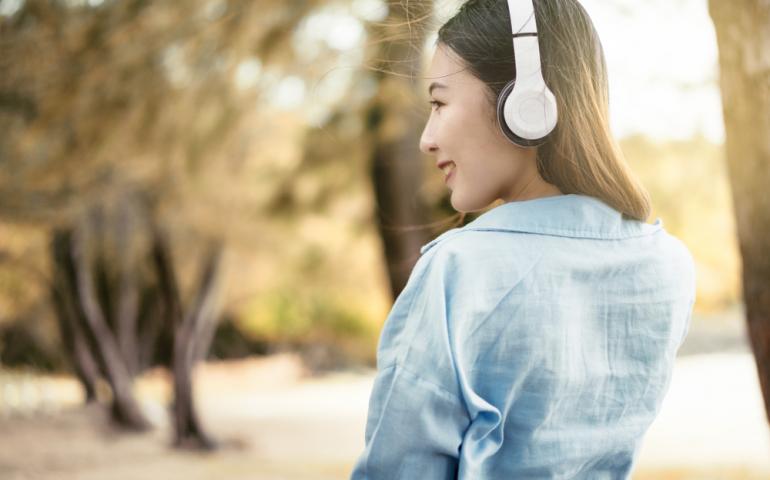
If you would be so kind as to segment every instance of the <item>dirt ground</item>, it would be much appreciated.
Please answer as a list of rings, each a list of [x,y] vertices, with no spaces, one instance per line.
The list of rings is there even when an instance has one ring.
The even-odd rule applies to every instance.
[[[0,372],[0,480],[124,480],[146,478],[169,480],[265,480],[346,479],[362,447],[366,410],[374,372],[366,371],[310,376],[297,356],[284,354],[267,357],[202,365],[196,372],[197,399],[205,426],[223,445],[219,451],[209,454],[175,451],[169,447],[171,437],[164,410],[169,398],[168,381],[163,371],[152,371],[138,379],[137,390],[147,414],[158,427],[149,434],[120,434],[110,427],[101,406],[82,407],[79,388],[72,378],[29,376],[16,372]],[[633,480],[653,480],[770,479],[770,434],[764,414],[753,359],[745,352],[688,355],[678,359],[670,391],[660,415],[647,434]]]

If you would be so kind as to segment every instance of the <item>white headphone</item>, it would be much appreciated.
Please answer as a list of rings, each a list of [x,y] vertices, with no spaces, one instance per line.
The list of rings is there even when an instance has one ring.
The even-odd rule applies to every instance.
[[[498,97],[497,106],[498,122],[504,135],[517,145],[528,147],[540,145],[555,128],[558,118],[556,99],[545,83],[542,74],[538,35],[533,0],[507,0],[510,15],[516,72],[516,77],[505,86]]]

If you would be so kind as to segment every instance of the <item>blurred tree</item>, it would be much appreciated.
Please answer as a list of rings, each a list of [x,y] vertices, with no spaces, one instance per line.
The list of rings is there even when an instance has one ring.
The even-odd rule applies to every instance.
[[[191,306],[184,310],[168,239],[157,225],[153,229],[153,256],[157,271],[161,294],[165,308],[164,316],[173,323],[172,361],[174,385],[174,421],[177,446],[213,448],[216,443],[204,432],[194,406],[191,377],[193,367],[196,362],[203,359],[209,348],[216,323],[217,312],[216,305],[217,298],[216,289],[222,246],[219,241],[213,242],[209,247],[204,259],[196,293]]]
[[[72,230],[60,228],[53,233],[52,254],[56,281],[52,286],[53,298],[56,306],[63,339],[73,359],[75,370],[85,389],[87,402],[95,398],[96,385],[99,375],[103,374],[112,389],[112,417],[123,426],[140,431],[149,429],[150,425],[144,416],[132,392],[132,376],[125,352],[121,352],[114,331],[123,331],[121,327],[111,329],[108,318],[111,311],[105,308],[109,303],[99,296],[109,293],[104,276],[104,256],[97,255],[97,267],[89,264],[95,255],[90,251],[92,247],[85,229]]]
[[[419,0],[411,2],[388,2],[388,16],[384,24],[374,24],[370,27],[375,41],[371,42],[369,55],[375,67],[372,73],[376,87],[376,93],[365,107],[365,126],[371,149],[370,153],[371,175],[376,201],[377,219],[390,281],[391,292],[394,299],[404,287],[418,255],[419,248],[430,240],[431,231],[414,227],[424,226],[427,219],[427,208],[423,198],[419,195],[424,179],[424,166],[418,146],[424,120],[420,110],[414,108],[418,94],[423,47],[428,31],[428,19],[432,18],[433,1]]]
[[[448,227],[457,216],[446,218],[454,212],[449,202],[449,196],[442,182],[439,188],[434,188],[424,174],[427,166],[419,149],[419,139],[428,111],[422,80],[424,49],[428,35],[436,26],[432,0],[418,0],[405,3],[392,0],[382,1],[384,15],[372,15],[378,1],[353,2],[369,6],[366,21],[367,37],[364,48],[363,68],[358,71],[351,83],[357,88],[351,88],[344,100],[337,103],[321,129],[310,129],[307,134],[304,163],[318,166],[322,159],[351,158],[356,159],[334,176],[334,180],[354,177],[360,164],[365,165],[374,196],[373,214],[378,231],[391,297],[395,298],[403,287],[419,255],[419,248]],[[443,218],[439,221],[425,223],[429,218]],[[325,195],[322,203],[328,203],[329,195]],[[367,216],[366,223],[373,220]]]
[[[171,364],[174,374],[176,445],[214,446],[201,429],[192,401],[191,369],[195,361],[205,356],[215,325],[220,258],[223,254],[224,238],[236,231],[258,248],[270,244],[269,232],[239,229],[244,214],[251,218],[277,194],[267,190],[254,201],[254,184],[243,174],[257,139],[250,124],[262,89],[238,86],[239,74],[260,65],[277,69],[264,82],[280,77],[280,65],[294,61],[290,43],[294,26],[318,3],[311,1],[272,2],[269,6],[246,0],[185,0],[177,2],[114,1],[96,2],[29,0],[18,4],[18,11],[0,18],[0,220],[8,224],[32,225],[50,232],[51,293],[63,339],[89,400],[94,398],[97,379],[104,375],[113,393],[113,416],[121,425],[140,430],[148,426],[131,391],[132,377],[157,357]],[[198,270],[198,282],[185,282]],[[202,251],[200,264],[191,260]]]
[[[743,293],[750,340],[756,362],[767,415],[770,421],[770,287],[770,192],[768,188],[770,184],[770,2],[763,0],[709,0],[710,15],[715,25],[719,49],[720,77],[726,132],[726,155],[742,260]]]

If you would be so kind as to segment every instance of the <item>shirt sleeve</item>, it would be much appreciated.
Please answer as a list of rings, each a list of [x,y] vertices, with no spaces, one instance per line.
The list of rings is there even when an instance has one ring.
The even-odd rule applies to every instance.
[[[433,251],[419,258],[405,287],[397,299],[384,325],[378,345],[377,358],[378,370],[370,397],[365,436],[365,448],[354,467],[351,480],[408,479],[456,479],[461,445],[470,421],[459,387],[448,334],[448,310],[451,306],[448,296],[451,288],[446,279],[452,272],[452,266],[443,255],[438,258]]]

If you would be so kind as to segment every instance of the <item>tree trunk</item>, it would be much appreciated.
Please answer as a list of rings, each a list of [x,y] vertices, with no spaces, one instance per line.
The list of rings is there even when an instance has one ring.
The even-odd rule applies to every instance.
[[[211,337],[208,333],[215,324],[213,308],[216,298],[216,283],[221,249],[215,248],[208,256],[205,262],[195,303],[178,327],[175,337],[173,370],[174,374],[176,441],[177,446],[201,447],[207,449],[216,448],[216,443],[204,432],[194,405],[193,389],[191,377],[198,356],[203,356],[210,346]],[[207,341],[207,345],[199,344]]]
[[[77,294],[84,313],[84,326],[92,348],[98,359],[110,385],[113,394],[112,405],[112,416],[115,421],[122,426],[133,430],[141,431],[148,430],[151,426],[144,416],[133,394],[132,387],[132,377],[123,359],[117,342],[105,319],[94,288],[94,280],[90,263],[87,254],[85,232],[81,231],[73,236],[72,247],[72,255],[77,285]]]
[[[96,400],[96,386],[100,376],[99,367],[90,350],[82,325],[82,312],[77,301],[75,276],[71,256],[71,232],[63,229],[54,232],[52,236],[51,249],[51,255],[53,266],[53,279],[50,289],[63,344],[70,358],[76,375],[84,389],[86,403],[90,403]]]
[[[366,112],[366,124],[373,147],[371,154],[371,174],[376,200],[378,225],[390,280],[391,291],[394,298],[402,290],[419,255],[419,248],[429,240],[430,233],[423,229],[408,229],[425,225],[427,219],[426,208],[420,194],[423,181],[424,164],[418,147],[424,119],[415,108],[420,68],[420,57],[425,36],[425,17],[431,14],[432,1],[407,3],[390,2],[387,32],[375,30],[374,34],[376,38],[396,37],[400,40],[374,42],[375,49],[372,53],[379,68],[386,71],[374,73],[379,84],[378,91]]]
[[[133,239],[130,216],[125,204],[119,213],[118,226],[118,250],[124,254],[115,260],[119,266],[118,295],[114,314],[116,336],[122,354],[130,374],[134,377],[139,371],[139,354],[137,342],[138,333],[137,328],[139,301],[139,297],[136,274],[136,267],[131,248]]]
[[[221,245],[214,246],[205,259],[195,300],[187,315],[183,314],[181,301],[170,248],[162,232],[156,227],[153,234],[153,252],[159,280],[161,292],[167,307],[167,317],[174,327],[172,367],[173,373],[174,391],[173,415],[175,430],[175,446],[186,448],[197,448],[209,450],[216,448],[217,444],[203,429],[195,407],[192,380],[192,371],[196,361],[196,356],[204,349],[204,345],[197,345],[199,341],[211,343],[211,336],[203,333],[209,328],[206,323],[215,322],[213,309],[216,293],[217,274],[220,262]]]
[[[770,253],[770,149],[770,0],[709,0],[709,11],[715,26],[719,48],[720,78],[726,134],[726,155],[742,260],[743,293],[750,341],[755,358],[767,416],[770,421]]]

